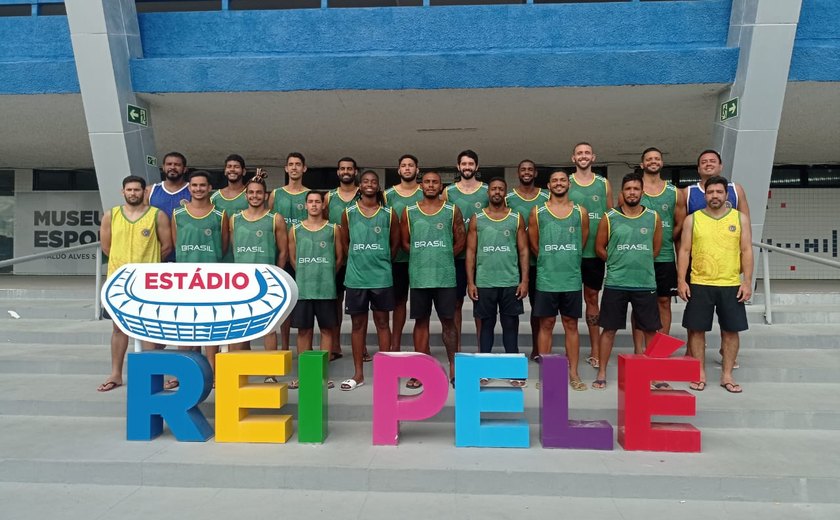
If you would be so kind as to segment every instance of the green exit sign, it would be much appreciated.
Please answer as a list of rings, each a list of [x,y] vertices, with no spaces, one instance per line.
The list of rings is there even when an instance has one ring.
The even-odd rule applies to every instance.
[[[127,110],[126,114],[128,123],[137,124],[144,127],[148,126],[148,109],[137,106],[131,104],[127,104]]]
[[[153,167],[157,166],[157,162],[156,157],[148,155],[146,155],[146,164],[149,166]]]
[[[738,116],[739,108],[739,98],[735,98],[725,102],[720,105],[720,121],[723,122]]]

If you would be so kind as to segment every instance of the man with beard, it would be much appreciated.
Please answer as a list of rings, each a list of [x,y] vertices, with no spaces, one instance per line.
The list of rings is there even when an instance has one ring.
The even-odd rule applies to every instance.
[[[163,168],[164,180],[145,189],[145,203],[159,209],[171,220],[173,211],[190,200],[190,194],[186,177],[187,160],[183,154],[173,151],[165,155],[163,161]],[[175,252],[173,249],[164,261],[175,262]]]
[[[549,192],[535,186],[537,171],[535,163],[527,159],[520,162],[517,170],[519,185],[511,190],[507,195],[505,201],[507,206],[521,215],[525,224],[527,233],[529,222],[529,217],[533,208],[538,206],[549,200]],[[533,310],[537,276],[536,269],[537,259],[535,255],[530,255],[529,280],[528,296]],[[532,348],[529,359],[536,359],[538,355],[538,343],[539,319],[532,314],[530,319],[532,338]]]
[[[398,174],[400,178],[400,183],[387,189],[384,194],[386,204],[394,210],[398,217],[402,216],[405,208],[423,199],[423,194],[417,180],[419,162],[415,156],[406,153],[398,160]],[[400,248],[393,262],[392,268],[395,300],[395,306],[392,321],[392,335],[391,352],[401,351],[401,339],[406,320],[407,303],[409,292],[408,253]]]
[[[102,251],[108,256],[108,276],[112,275],[121,266],[130,263],[153,263],[162,261],[172,250],[172,245],[169,219],[165,213],[157,208],[151,207],[143,200],[147,182],[141,176],[127,176],[122,182],[125,205],[117,206],[106,212],[101,221],[100,234]],[[98,387],[98,392],[108,392],[123,384],[122,376],[124,360],[128,345],[128,336],[114,324],[110,343],[112,372],[103,384]]]
[[[369,170],[363,173],[360,179],[360,198],[356,203],[347,208],[342,218],[343,237],[345,249],[348,253],[347,270],[345,279],[346,291],[345,313],[351,316],[352,327],[351,340],[355,372],[353,377],[342,382],[340,388],[345,391],[353,390],[364,384],[363,360],[367,333],[369,311],[373,310],[373,320],[376,327],[380,353],[389,351],[391,343],[391,332],[389,326],[389,314],[394,308],[392,261],[400,244],[400,232],[398,220],[392,209],[385,207],[377,173]]]
[[[477,153],[468,149],[459,153],[457,159],[457,166],[460,176],[460,180],[446,187],[443,193],[443,200],[453,204],[459,209],[463,219],[465,232],[473,216],[488,205],[488,190],[487,185],[476,178],[479,166]],[[465,252],[461,252],[455,259],[456,279],[456,305],[454,318],[456,329],[456,352],[460,350],[461,343],[462,309],[467,285],[465,259]],[[477,334],[480,335],[480,324],[476,323]]]
[[[589,238],[582,252],[581,269],[585,307],[585,317],[590,339],[590,355],[586,360],[594,369],[599,367],[598,355],[600,342],[600,332],[598,324],[600,314],[599,295],[603,285],[605,265],[595,252],[595,236],[604,213],[613,207],[613,199],[610,185],[606,178],[596,174],[591,170],[597,156],[588,142],[579,142],[573,149],[571,159],[576,169],[571,178],[569,197],[574,203],[587,208],[589,221]]]
[[[305,206],[305,200],[308,189],[302,184],[302,179],[307,169],[304,155],[298,152],[292,152],[287,155],[285,169],[288,179],[287,184],[281,188],[273,190],[269,198],[268,207],[283,217],[288,229],[306,218],[307,214]],[[290,340],[290,322],[288,318],[281,326],[281,350],[289,350]],[[291,264],[287,262],[284,268],[294,279],[295,274]]]
[[[246,209],[249,207],[249,202],[246,198],[245,187],[243,180],[246,173],[246,168],[244,158],[237,154],[231,154],[225,160],[224,174],[228,184],[223,188],[213,193],[210,198],[211,203],[218,209],[225,212],[230,219],[237,213]],[[229,248],[222,261],[226,263],[230,263],[234,262],[233,248]]]
[[[570,369],[569,373],[570,387],[576,391],[587,390],[578,373],[578,365],[580,345],[578,322],[582,313],[582,290],[581,261],[583,249],[589,238],[589,220],[586,208],[572,202],[569,198],[570,180],[567,172],[559,170],[552,173],[549,182],[550,200],[542,205],[534,208],[530,215],[529,234],[531,251],[537,256],[537,280],[532,315],[539,319],[538,351],[540,356],[551,354],[556,316],[560,314],[565,336],[565,350]]]
[[[751,297],[753,264],[750,221],[747,215],[727,206],[728,180],[717,175],[707,180],[704,185],[707,207],[686,217],[679,249],[678,276],[678,288],[680,297],[687,302],[682,324],[688,331],[688,353],[701,362],[701,376],[699,381],[690,383],[690,389],[697,391],[704,391],[706,384],[705,361],[705,332],[711,330],[713,315],[716,309],[721,330],[723,359],[720,386],[731,393],[741,393],[743,388],[734,381],[733,370],[739,347],[739,332],[749,329],[744,304]],[[691,256],[691,284],[685,281]]]
[[[676,257],[674,241],[679,235],[685,215],[685,203],[682,193],[672,184],[660,178],[663,165],[662,154],[657,148],[651,147],[642,152],[640,166],[643,171],[644,192],[641,203],[644,207],[656,211],[662,224],[662,246],[654,264],[657,293],[657,299],[662,327],[659,331],[669,335],[671,323],[671,300],[677,293]],[[634,326],[633,333],[634,344],[637,350],[644,347],[644,334]],[[618,203],[622,204],[621,195]]]
[[[421,187],[424,199],[406,208],[401,219],[403,249],[409,253],[410,305],[410,317],[415,320],[413,338],[415,351],[430,355],[429,340],[429,326],[433,302],[442,326],[442,336],[450,366],[450,383],[455,387],[454,357],[457,350],[457,331],[454,319],[455,313],[456,279],[454,258],[463,251],[465,244],[464,220],[457,206],[446,202],[440,198],[442,184],[440,175],[435,172],[427,172],[422,176]],[[423,385],[419,380],[412,378],[406,384],[406,388],[417,389]]]
[[[524,312],[522,300],[528,292],[529,279],[528,241],[525,229],[524,219],[519,213],[505,206],[507,184],[503,178],[494,178],[488,184],[489,205],[471,219],[467,236],[466,269],[469,297],[475,301],[474,316],[480,323],[480,353],[491,353],[494,342],[494,332],[497,315],[501,316],[504,349],[507,354],[519,354],[518,339],[519,316]],[[525,379],[511,379],[510,384],[517,387],[525,387]]]
[[[661,325],[656,295],[656,282],[653,259],[658,255],[662,241],[662,226],[657,212],[640,205],[644,190],[644,181],[641,175],[633,173],[623,176],[621,194],[622,205],[607,212],[599,224],[596,241],[596,252],[606,263],[605,287],[601,303],[601,313],[599,323],[602,327],[598,375],[591,388],[603,391],[606,387],[606,371],[617,330],[626,328],[627,307],[630,302],[637,326],[644,332],[646,341],[650,341]],[[636,345],[635,353],[641,354],[644,349]]]

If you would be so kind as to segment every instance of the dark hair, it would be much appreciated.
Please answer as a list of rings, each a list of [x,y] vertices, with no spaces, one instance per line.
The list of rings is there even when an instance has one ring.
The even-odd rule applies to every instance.
[[[645,157],[647,153],[654,152],[656,152],[660,154],[660,158],[662,155],[662,151],[655,147],[649,147],[642,152],[640,159],[642,161],[644,161],[644,157]]]
[[[381,206],[385,206],[386,204],[383,191],[381,183],[377,192],[376,193],[376,200]],[[365,170],[359,177],[359,182],[361,185],[361,181],[364,176],[369,174],[374,175],[379,182],[379,177],[376,171],[370,170]],[[356,195],[356,200],[360,199],[362,195],[361,190],[359,190]]]
[[[142,177],[134,175],[129,175],[123,179],[122,184],[123,188],[125,188],[127,184],[136,182],[141,185],[141,189],[145,190],[147,185],[146,180]]]
[[[523,164],[528,163],[529,163],[534,166],[535,170],[536,168],[536,163],[533,161],[529,159],[525,159],[521,161],[520,161],[517,167],[517,170],[522,167]]]
[[[581,141],[574,145],[573,150],[573,154],[577,147],[585,145],[585,146],[589,146],[594,152],[594,149],[592,145],[588,142],[584,141]]]
[[[306,192],[305,197],[305,201],[308,201],[309,196],[313,194],[318,195],[322,202],[323,202],[325,198],[325,195],[324,191],[316,190],[310,190]]]
[[[487,184],[489,185],[495,182],[500,182],[505,186],[505,190],[507,190],[507,183],[505,179],[505,178],[498,176],[490,179]]]
[[[416,156],[415,156],[411,154],[405,154],[400,157],[398,161],[398,165],[405,159],[410,159],[414,162],[415,166],[419,166],[419,162]]]
[[[254,175],[245,185],[247,190],[247,186],[253,183],[256,184],[261,185],[266,192],[268,191],[266,183],[264,179],[266,174],[260,175]]]
[[[305,164],[306,166],[306,161],[304,155],[298,152],[292,152],[287,155],[286,160],[287,164],[290,158],[295,158],[300,159],[304,166]]]
[[[474,160],[477,165],[479,162],[478,158],[478,154],[474,151],[470,149],[468,149],[459,153],[457,157],[457,162],[460,163],[461,159],[466,156]]]
[[[187,160],[185,156],[181,153],[176,151],[172,151],[168,153],[163,157],[163,162],[165,163],[167,158],[170,157],[175,157],[180,159],[182,163],[182,164],[185,168],[187,165]]]
[[[555,173],[561,173],[565,175],[568,179],[570,176],[567,170],[561,169],[555,169],[557,170],[553,170],[549,176],[550,179]]]
[[[244,159],[241,155],[237,154],[231,154],[229,155],[228,155],[224,162],[225,166],[228,162],[233,161],[238,162],[243,169],[246,168],[245,160]]]
[[[633,172],[625,175],[622,179],[622,185],[621,183],[622,188],[629,182],[637,181],[641,183],[642,187],[644,187],[644,183],[643,176],[637,172]]]
[[[422,179],[427,175],[432,174],[438,176],[438,177],[442,182],[442,177],[440,173],[434,170],[424,171],[420,176],[420,180],[422,183]]]
[[[710,153],[715,155],[720,163],[722,164],[722,159],[720,155],[716,150],[712,149],[706,149],[699,154],[697,160],[697,166],[701,165],[700,164],[700,160],[702,156]]]
[[[711,185],[718,184],[724,186],[724,190],[727,190],[729,183],[727,179],[721,176],[713,176],[707,180],[704,184],[704,190],[708,190]]]
[[[203,177],[208,181],[206,182],[210,183],[210,173],[204,170],[195,170],[190,173],[188,178],[189,178],[190,183],[194,177]]]
[[[341,162],[351,162],[353,165],[354,170],[359,168],[358,167],[356,162],[353,158],[345,156],[345,157],[340,158],[337,163],[337,167],[339,166]]]

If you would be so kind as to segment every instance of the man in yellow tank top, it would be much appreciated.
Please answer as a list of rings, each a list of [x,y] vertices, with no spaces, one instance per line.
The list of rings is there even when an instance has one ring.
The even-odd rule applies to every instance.
[[[165,213],[156,208],[149,206],[144,200],[146,180],[137,176],[128,176],[122,181],[123,188],[122,192],[126,203],[121,206],[117,206],[106,212],[101,222],[100,237],[102,250],[109,257],[107,273],[108,277],[124,264],[161,262],[172,250],[172,244],[169,219]],[[111,354],[112,372],[103,384],[98,387],[98,391],[107,392],[122,385],[122,371],[129,338],[114,324],[111,339]]]
[[[731,393],[741,393],[743,388],[734,381],[733,370],[739,347],[739,332],[749,329],[744,304],[752,295],[753,260],[749,216],[726,206],[728,180],[719,176],[713,176],[704,183],[707,207],[686,217],[683,225],[678,257],[678,292],[681,299],[688,302],[684,312],[683,325],[688,330],[688,353],[701,361],[701,379],[690,384],[691,390],[702,391],[706,385],[705,360],[705,332],[711,330],[713,315],[716,309],[721,330],[723,359],[720,386]],[[685,281],[690,260],[691,264],[691,284]]]

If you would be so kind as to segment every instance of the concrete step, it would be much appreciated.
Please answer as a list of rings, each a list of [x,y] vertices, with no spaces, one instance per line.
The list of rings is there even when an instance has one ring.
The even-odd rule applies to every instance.
[[[388,487],[373,491],[345,491],[278,489],[247,489],[225,486],[214,488],[160,487],[152,483],[133,485],[0,483],[0,495],[6,520],[29,520],[33,518],[48,518],[145,520],[166,510],[167,516],[179,518],[201,518],[207,520],[228,520],[242,514],[243,508],[252,516],[275,517],[281,510],[287,517],[311,520],[333,520],[338,517],[363,518],[372,520],[393,519],[395,515],[404,520],[425,520],[432,518],[496,519],[501,518],[550,518],[562,510],[563,518],[621,518],[627,520],[646,520],[655,515],[691,520],[761,518],[765,520],[834,520],[840,516],[840,505],[824,503],[747,502],[731,500],[699,500],[690,495],[684,499],[616,498],[609,495],[609,489],[600,489],[602,495],[595,497],[490,495],[484,494],[434,494],[419,492],[390,492]]]
[[[587,497],[747,501],[785,503],[836,503],[840,490],[840,452],[830,449],[837,432],[722,429],[705,429],[702,454],[681,454],[610,451],[549,450],[539,447],[537,427],[533,427],[531,449],[455,449],[452,423],[429,422],[405,425],[399,448],[371,446],[369,422],[347,422],[332,426],[329,438],[322,446],[301,445],[294,441],[284,445],[178,443],[169,435],[151,442],[125,442],[122,419],[0,417],[0,481],[11,482],[168,486],[235,489],[272,489],[362,492],[432,493],[445,496],[468,494]]]
[[[689,421],[699,427],[764,429],[781,428],[808,430],[840,430],[840,383],[803,383],[789,384],[767,383],[744,383],[744,392],[739,395],[730,394],[717,386],[717,373],[709,373],[709,385],[705,391],[696,393],[698,415]],[[126,408],[125,387],[106,393],[96,392],[96,388],[104,379],[104,375],[61,375],[1,374],[0,379],[0,416],[39,416],[124,418]],[[366,385],[352,392],[330,391],[329,415],[332,421],[370,421],[372,417],[372,393],[373,379],[371,369],[366,369]],[[617,420],[617,386],[614,378],[610,378],[608,390],[601,391],[570,392],[571,418],[594,420],[603,419],[615,424]],[[539,392],[536,388],[537,368],[532,366],[528,383],[524,391],[526,411],[525,416],[532,425],[539,423]],[[446,406],[430,421],[450,423],[454,418],[454,392],[450,392]],[[297,392],[289,391],[288,413],[297,417]],[[201,407],[206,416],[213,417],[215,398],[213,393]],[[337,383],[353,374],[349,365],[344,371],[336,370],[331,376]],[[592,382],[595,373],[581,373],[584,382]],[[687,383],[673,383],[676,389],[687,389]],[[405,395],[418,392],[405,390]]]

